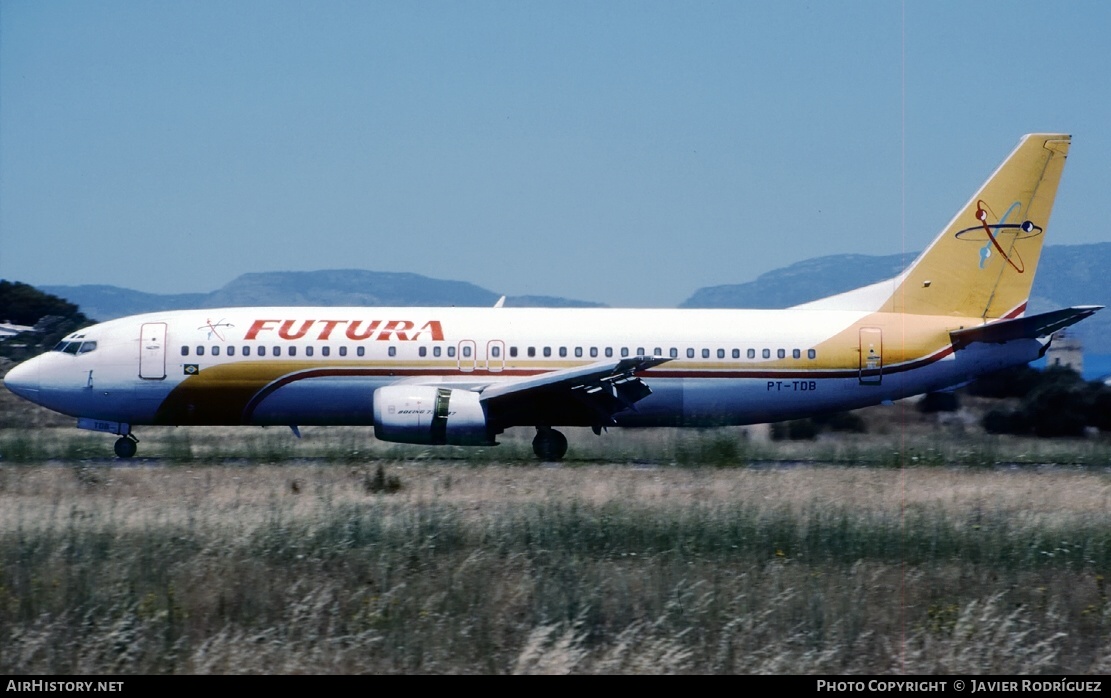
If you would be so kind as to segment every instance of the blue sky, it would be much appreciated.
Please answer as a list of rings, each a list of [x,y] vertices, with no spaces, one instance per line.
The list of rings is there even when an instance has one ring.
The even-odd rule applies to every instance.
[[[1063,131],[1075,136],[1049,234],[1050,245],[1111,241],[1111,3],[1099,2],[458,2],[68,2],[4,0],[0,4],[0,277],[37,284],[106,283],[159,293],[215,290],[243,272],[345,268],[412,272],[475,283],[500,293],[557,295],[623,306],[675,306],[701,286],[748,281],[768,270],[814,256],[847,252],[885,254],[922,249],[1028,131]]]

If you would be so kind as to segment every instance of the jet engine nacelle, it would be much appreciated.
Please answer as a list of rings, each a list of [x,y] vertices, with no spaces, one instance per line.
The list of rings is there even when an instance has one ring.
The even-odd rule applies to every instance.
[[[373,404],[375,435],[379,440],[404,443],[439,445],[486,445],[494,443],[487,427],[486,413],[481,403],[479,394],[472,391],[424,386],[395,385],[378,388],[373,394]]]

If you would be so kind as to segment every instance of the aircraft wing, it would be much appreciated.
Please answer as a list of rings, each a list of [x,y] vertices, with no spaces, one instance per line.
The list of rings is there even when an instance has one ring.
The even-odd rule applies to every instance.
[[[1047,337],[1055,332],[1078,322],[1100,310],[1104,306],[1076,306],[1074,307],[1024,317],[1000,321],[980,326],[951,331],[950,335],[954,349],[961,350],[975,342],[994,343],[1003,343],[1014,340]]]
[[[515,405],[542,402],[578,403],[591,417],[589,421],[595,424],[608,425],[613,423],[612,415],[627,409],[635,409],[634,404],[652,393],[651,389],[637,374],[671,359],[663,357],[636,356],[612,361],[599,362],[580,367],[555,371],[518,380],[491,384],[480,391],[481,401],[496,409],[513,409]]]

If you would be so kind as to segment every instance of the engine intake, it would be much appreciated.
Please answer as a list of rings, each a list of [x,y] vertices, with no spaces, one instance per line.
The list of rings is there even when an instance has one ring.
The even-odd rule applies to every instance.
[[[379,440],[403,443],[439,445],[490,445],[494,443],[489,431],[485,411],[481,403],[479,394],[472,391],[422,386],[395,385],[376,389],[373,396],[373,404],[375,435]]]

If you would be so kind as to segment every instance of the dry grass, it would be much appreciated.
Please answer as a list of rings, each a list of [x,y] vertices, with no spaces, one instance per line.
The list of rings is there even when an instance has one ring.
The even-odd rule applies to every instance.
[[[437,449],[376,443],[369,428],[305,428],[302,441],[280,428],[143,428],[139,459],[125,465],[110,459],[112,436],[75,431],[66,417],[10,404],[15,398],[0,389],[0,673],[335,673],[362,672],[511,673],[1105,673],[1111,670],[1111,613],[1105,576],[1111,571],[1111,442],[1106,438],[1046,441],[985,436],[971,411],[940,417],[920,415],[905,403],[863,411],[870,434],[773,443],[746,429],[614,431],[602,437],[570,429],[571,453],[559,468],[534,464],[528,430],[513,430],[493,449]]]
[[[1106,471],[1053,468],[1030,470],[976,470],[948,468],[883,469],[799,466],[786,468],[736,469],[606,465],[525,467],[514,465],[469,466],[430,461],[392,463],[385,471],[403,481],[405,487],[387,500],[393,505],[447,505],[472,515],[523,504],[580,503],[595,506],[618,504],[673,508],[732,507],[762,513],[787,509],[798,514],[817,507],[846,508],[860,515],[904,516],[908,511],[925,511],[957,517],[980,511],[1032,525],[1072,525],[1111,513],[1111,480]],[[100,515],[110,509],[116,526],[143,527],[159,521],[180,523],[203,512],[212,526],[260,525],[279,507],[284,515],[310,520],[344,504],[366,504],[366,466],[329,465],[113,467],[76,464],[66,467],[8,467],[0,470],[0,529],[47,524],[65,504]]]
[[[384,470],[403,485],[396,494],[371,494],[366,483],[374,467],[355,465],[153,467],[23,466],[0,468],[0,670],[9,673],[128,672],[566,672],[1095,673],[1111,667],[1111,613],[1103,576],[1111,565],[1111,476],[1075,470],[876,469],[811,466],[770,469],[611,466],[541,467],[395,462]]]

